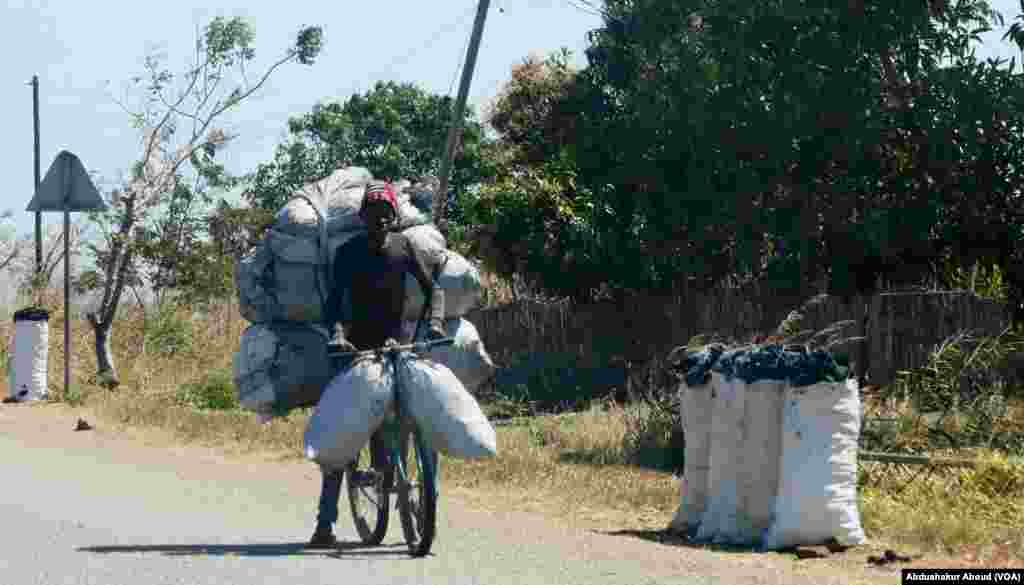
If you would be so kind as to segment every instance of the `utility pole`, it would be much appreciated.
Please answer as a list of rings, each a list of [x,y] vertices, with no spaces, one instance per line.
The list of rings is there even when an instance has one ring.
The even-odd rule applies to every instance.
[[[30,83],[33,88],[33,108],[34,130],[34,190],[38,190],[41,181],[40,162],[40,132],[39,109],[39,84],[38,75],[34,75]],[[35,213],[35,232],[36,264],[36,276],[38,277],[42,271],[42,214],[40,210]]]
[[[433,200],[433,214],[434,222],[442,233],[447,235],[447,223],[444,213],[446,208],[449,177],[462,127],[462,121],[469,89],[476,62],[486,16],[489,8],[489,0],[479,0],[478,8],[468,48],[455,107],[453,111],[444,155],[441,162],[438,192]]]

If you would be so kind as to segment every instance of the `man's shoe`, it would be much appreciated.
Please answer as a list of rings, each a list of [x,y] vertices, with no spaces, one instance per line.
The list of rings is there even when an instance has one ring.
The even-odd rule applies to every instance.
[[[337,547],[337,540],[330,527],[318,527],[307,545],[307,548],[320,549],[334,548]]]

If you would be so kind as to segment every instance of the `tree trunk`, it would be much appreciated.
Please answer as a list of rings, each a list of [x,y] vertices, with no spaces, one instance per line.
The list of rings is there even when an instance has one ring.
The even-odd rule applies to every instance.
[[[110,336],[120,300],[123,294],[129,265],[131,261],[132,251],[129,246],[122,246],[121,251],[121,260],[119,268],[115,273],[116,278],[106,304],[98,311],[99,317],[95,314],[89,316],[89,320],[93,328],[95,337],[94,341],[98,368],[97,378],[101,386],[111,389],[116,388],[119,384],[110,347]]]
[[[125,208],[117,235],[114,239],[111,248],[111,254],[105,270],[106,275],[103,297],[97,312],[87,315],[94,332],[94,346],[97,362],[97,380],[100,385],[110,389],[116,388],[119,384],[117,377],[110,344],[112,328],[120,301],[127,283],[129,268],[133,259],[134,248],[131,239],[136,236],[135,229],[136,218],[135,214],[136,194],[133,193],[123,199]]]
[[[100,385],[109,389],[116,388],[119,384],[116,374],[115,366],[110,344],[112,326],[113,320],[100,321],[93,315],[89,315],[89,321],[94,333],[94,347],[98,365],[97,378]]]

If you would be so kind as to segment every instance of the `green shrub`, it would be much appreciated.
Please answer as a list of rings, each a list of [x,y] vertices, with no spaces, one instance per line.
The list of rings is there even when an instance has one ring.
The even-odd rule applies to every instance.
[[[145,331],[145,344],[155,353],[167,356],[186,352],[191,349],[194,332],[192,320],[184,317],[171,306],[160,307],[152,320],[147,320]]]
[[[659,359],[654,359],[630,378],[630,403],[626,408],[626,431],[623,438],[623,452],[627,461],[632,464],[664,471],[682,471],[684,464],[685,446],[681,417],[674,377],[664,375],[668,363]]]
[[[936,345],[923,367],[898,372],[896,383],[884,388],[880,397],[884,401],[903,405],[902,413],[891,418],[885,431],[867,430],[861,445],[876,448],[888,445],[889,450],[901,445],[905,449],[925,451],[936,448],[984,447],[1015,454],[1024,452],[1024,430],[1013,418],[1009,405],[1015,390],[1004,374],[1008,356],[1024,351],[1024,338],[1019,331],[1008,329],[998,336],[976,338],[963,331]],[[872,430],[874,420],[867,419],[865,427]]]
[[[237,398],[233,378],[230,371],[224,370],[216,370],[206,374],[200,381],[181,386],[177,393],[177,398],[180,403],[204,410],[229,410],[237,408],[239,404]]]

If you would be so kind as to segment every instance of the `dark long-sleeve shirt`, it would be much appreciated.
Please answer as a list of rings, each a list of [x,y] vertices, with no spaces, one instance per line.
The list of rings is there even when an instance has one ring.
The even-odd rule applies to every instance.
[[[425,315],[432,325],[441,326],[444,315],[444,295],[436,279],[436,272],[440,265],[439,259],[429,252],[415,249],[407,237],[393,232],[380,250],[370,250],[366,234],[357,236],[339,248],[334,259],[332,273],[332,285],[327,308],[328,329],[333,330],[336,323],[342,322],[345,338],[359,349],[379,348],[389,337],[402,341],[402,317],[405,307],[405,274],[410,274],[416,278],[423,290],[428,309]]]

